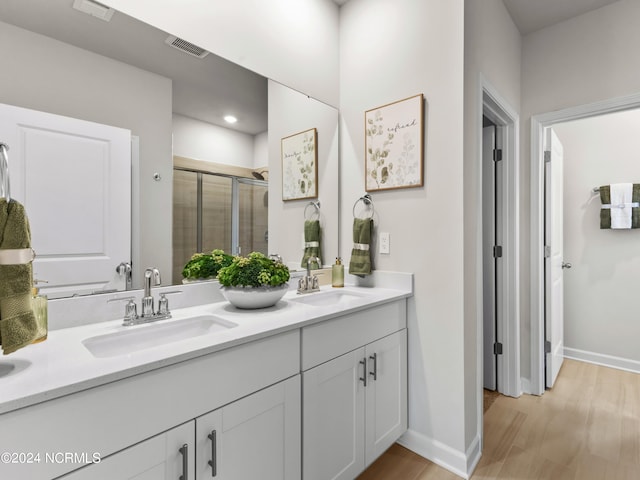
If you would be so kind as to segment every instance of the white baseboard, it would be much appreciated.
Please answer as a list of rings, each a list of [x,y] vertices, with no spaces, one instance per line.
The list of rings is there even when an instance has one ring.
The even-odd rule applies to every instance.
[[[481,457],[480,444],[480,437],[476,436],[466,453],[454,449],[438,441],[412,430],[407,430],[397,443],[440,466],[460,477],[465,479],[469,479]]]
[[[564,350],[564,357],[567,358],[595,364],[608,367],[632,372],[636,373],[640,373],[640,361],[633,360],[614,356],[565,347]]]

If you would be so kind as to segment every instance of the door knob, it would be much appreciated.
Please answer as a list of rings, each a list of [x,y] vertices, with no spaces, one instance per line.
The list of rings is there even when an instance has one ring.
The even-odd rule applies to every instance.
[[[572,268],[572,264],[570,263],[568,263],[562,262],[562,268],[565,269],[565,268],[568,269]]]

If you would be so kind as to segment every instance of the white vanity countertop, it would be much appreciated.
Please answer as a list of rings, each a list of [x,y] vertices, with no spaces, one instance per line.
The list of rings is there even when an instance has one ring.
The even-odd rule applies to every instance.
[[[273,307],[257,310],[238,310],[226,301],[172,310],[173,319],[123,328],[122,319],[51,331],[46,342],[32,345],[0,359],[0,414],[180,362],[279,333],[296,329],[331,318],[411,296],[411,289],[374,288],[348,286],[340,289],[322,287],[320,292],[300,295],[291,290]],[[106,358],[95,358],[81,341],[89,338],[125,330],[147,329],[203,314],[213,314],[221,319],[235,323],[236,327],[222,330]],[[304,296],[326,296],[326,300],[314,305],[302,303]],[[346,293],[345,301],[337,301],[336,293]]]

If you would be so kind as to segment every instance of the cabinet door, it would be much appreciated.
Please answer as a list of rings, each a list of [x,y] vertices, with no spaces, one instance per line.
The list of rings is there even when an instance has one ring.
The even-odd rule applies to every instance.
[[[300,376],[298,375],[246,397],[196,419],[196,479],[201,480],[212,477],[218,480],[244,480],[248,479],[275,480],[299,480],[301,467],[300,439],[301,435],[300,416]]]
[[[99,463],[95,463],[59,478],[66,480],[177,480],[186,473],[188,479],[194,478],[194,422],[191,421],[165,432],[103,459]],[[182,469],[187,468],[187,473]]]
[[[366,390],[366,442],[366,466],[371,463],[394,443],[407,428],[407,333],[406,329],[367,345],[366,350],[369,380]]]
[[[359,379],[366,376],[366,366],[362,363],[365,358],[365,348],[360,348],[309,370],[303,373],[303,480],[353,479],[364,469],[364,383]]]

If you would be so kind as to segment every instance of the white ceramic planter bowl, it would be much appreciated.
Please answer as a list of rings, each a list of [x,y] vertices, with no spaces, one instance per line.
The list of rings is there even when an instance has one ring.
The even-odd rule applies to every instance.
[[[226,300],[236,307],[242,309],[256,309],[269,307],[275,305],[284,295],[288,289],[288,284],[284,284],[276,287],[267,286],[257,287],[221,287],[222,293]]]

